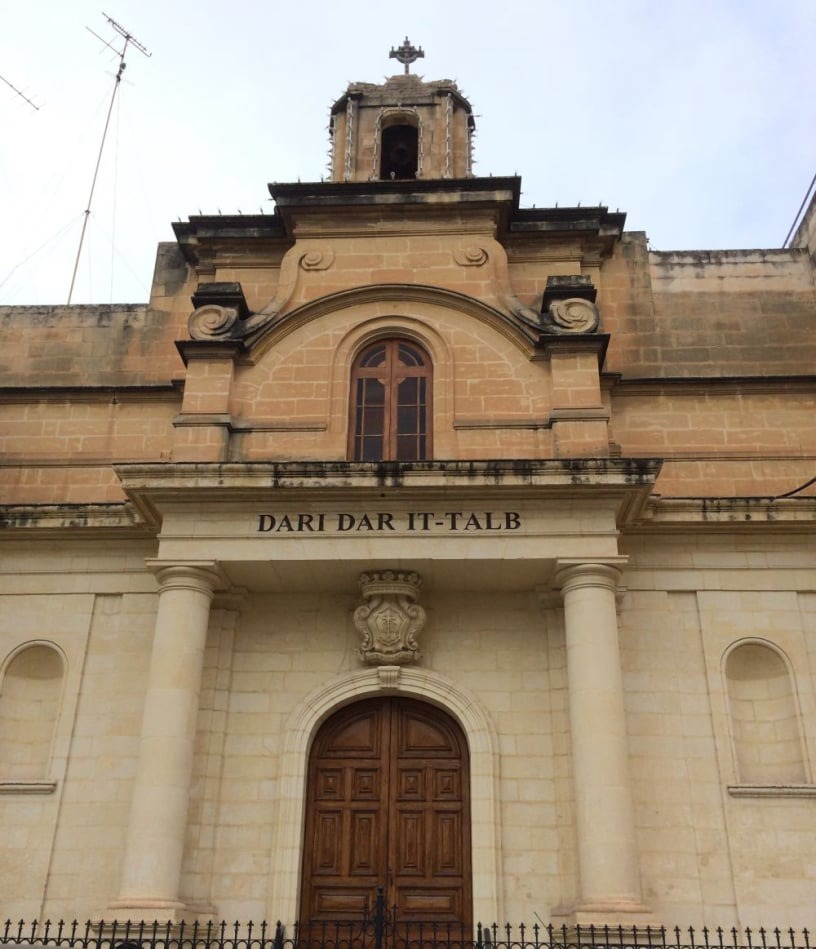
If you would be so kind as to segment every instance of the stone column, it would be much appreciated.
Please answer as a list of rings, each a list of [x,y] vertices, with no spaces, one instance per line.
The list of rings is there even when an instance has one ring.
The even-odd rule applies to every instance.
[[[119,898],[110,906],[119,918],[175,920],[183,915],[185,909],[179,891],[204,653],[211,601],[221,579],[214,563],[172,565],[149,562],[160,584],[156,623],[142,725],[139,762],[135,780]]]
[[[579,887],[577,905],[557,911],[572,924],[640,924],[656,922],[641,899],[638,860],[631,789],[615,597],[620,571],[611,563],[573,563],[561,561],[556,577],[564,602],[570,718],[578,853]]]

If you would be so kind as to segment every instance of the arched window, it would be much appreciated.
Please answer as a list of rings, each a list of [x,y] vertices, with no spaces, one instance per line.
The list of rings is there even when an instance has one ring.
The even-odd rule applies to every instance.
[[[782,656],[773,649],[761,643],[746,642],[733,649],[727,657],[725,670],[738,781],[745,784],[765,784],[772,785],[806,782],[806,775],[799,721],[793,685],[788,668]]]
[[[379,341],[365,348],[356,359],[352,370],[349,456],[355,461],[408,461],[423,460],[431,457],[430,409],[432,370],[429,356],[416,344],[404,339],[390,339]]]
[[[63,662],[59,653],[52,647],[42,644],[33,644],[18,652],[9,663],[4,674],[0,691],[0,781],[40,780],[47,777],[54,733],[62,692]]]

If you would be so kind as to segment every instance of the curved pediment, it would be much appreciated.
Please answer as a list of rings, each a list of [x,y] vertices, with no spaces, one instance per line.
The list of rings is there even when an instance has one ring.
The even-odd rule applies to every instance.
[[[493,328],[527,355],[531,353],[539,334],[529,319],[510,315],[464,294],[442,288],[424,285],[395,283],[363,286],[326,295],[296,308],[283,316],[251,327],[252,319],[248,320],[244,342],[256,358],[288,334],[310,322],[331,313],[357,307],[364,308],[369,315],[373,306],[380,307],[382,316],[404,314],[406,307],[416,311],[416,307],[432,307],[464,314]]]

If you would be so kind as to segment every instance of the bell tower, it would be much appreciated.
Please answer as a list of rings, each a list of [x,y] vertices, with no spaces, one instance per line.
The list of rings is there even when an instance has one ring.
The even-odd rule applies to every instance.
[[[407,37],[402,45],[391,50],[390,56],[404,65],[404,73],[393,76],[382,84],[352,83],[331,108],[332,164],[332,181],[358,181],[468,178],[472,175],[472,137],[475,125],[470,104],[451,80],[424,81],[410,71],[410,64],[425,55],[422,49],[413,47]]]

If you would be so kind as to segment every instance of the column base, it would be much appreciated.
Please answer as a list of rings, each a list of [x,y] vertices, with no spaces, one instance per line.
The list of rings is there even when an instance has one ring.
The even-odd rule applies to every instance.
[[[552,909],[551,916],[552,925],[558,928],[565,927],[572,933],[578,928],[587,929],[592,925],[597,929],[603,927],[644,930],[648,927],[655,929],[661,927],[661,922],[648,906],[636,900],[585,901],[568,906],[559,906]]]
[[[104,915],[107,921],[122,923],[129,920],[132,924],[144,923],[151,926],[155,921],[162,925],[175,926],[183,922],[188,925],[198,922],[199,924],[214,921],[216,917],[216,908],[210,903],[186,903],[182,901],[133,897],[114,900],[108,907]]]

